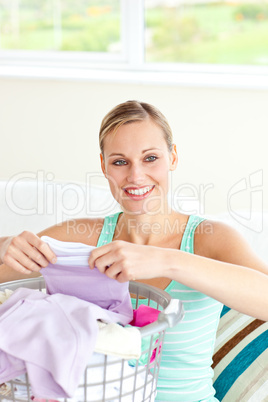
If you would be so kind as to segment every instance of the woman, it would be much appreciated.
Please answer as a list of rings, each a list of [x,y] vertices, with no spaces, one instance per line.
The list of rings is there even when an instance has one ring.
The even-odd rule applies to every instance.
[[[16,279],[26,275],[37,276],[40,269],[56,258],[49,248],[38,238],[44,234],[63,241],[75,241],[97,246],[89,257],[89,268],[96,267],[108,276],[119,281],[137,280],[165,289],[172,297],[184,300],[185,318],[178,326],[168,331],[165,342],[159,378],[157,401],[216,401],[212,384],[213,373],[211,367],[216,332],[222,303],[242,312],[268,321],[268,267],[255,256],[241,236],[231,228],[221,223],[202,219],[197,216],[188,216],[170,209],[167,199],[169,171],[176,169],[178,159],[176,147],[173,143],[171,130],[164,116],[152,105],[135,101],[129,101],[117,106],[104,117],[100,131],[101,166],[114,197],[120,204],[123,212],[104,219],[84,219],[76,221],[76,225],[86,224],[89,229],[87,233],[79,234],[74,224],[70,233],[68,222],[45,230],[37,236],[27,231],[16,237],[2,239],[0,257],[5,264],[0,267],[0,281]],[[97,229],[101,224],[103,228],[101,235]]]

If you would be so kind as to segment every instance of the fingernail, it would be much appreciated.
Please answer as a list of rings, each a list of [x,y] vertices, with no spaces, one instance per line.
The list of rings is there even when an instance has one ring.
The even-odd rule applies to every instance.
[[[52,262],[54,265],[57,261],[57,258],[55,256],[52,260]]]

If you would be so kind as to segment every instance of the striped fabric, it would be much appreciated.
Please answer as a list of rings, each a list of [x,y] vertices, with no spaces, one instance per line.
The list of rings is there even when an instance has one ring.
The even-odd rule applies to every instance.
[[[185,286],[173,280],[165,290],[170,294],[172,298],[183,300],[185,313],[184,319],[176,326],[167,330],[165,339],[162,349],[162,358],[158,381],[157,394],[156,400],[164,402],[172,401],[175,402],[216,402],[217,400],[214,396],[215,392],[212,384],[213,370],[211,367],[217,328],[222,308],[222,304],[211,298],[203,294]],[[194,235],[197,228],[204,219],[197,216],[190,216],[185,229],[180,249],[190,253],[194,253]],[[106,244],[112,240],[113,234],[118,216],[116,213],[114,216],[106,217],[98,245]],[[146,304],[146,300],[142,299],[139,304]]]
[[[268,323],[242,314],[234,310],[224,307],[217,332],[217,337],[213,359],[214,377],[214,387],[216,390],[216,397],[223,402],[268,402]]]
[[[118,219],[119,215],[123,212],[117,212],[112,215],[105,217],[104,222],[101,233],[98,240],[97,247],[110,243],[113,239],[115,229]]]
[[[211,367],[212,361],[212,356],[214,348],[216,331],[222,306],[220,303],[208,297],[201,293],[188,288],[174,281],[169,286],[166,290],[170,294],[172,298],[178,298],[183,301],[185,316],[182,322],[175,327],[167,330],[162,352],[162,359],[158,382],[158,391],[156,400],[163,401],[215,401],[212,383],[213,371]]]
[[[177,326],[167,330],[164,344],[162,348],[162,358],[158,381],[157,395],[156,400],[161,402],[165,401],[182,402],[215,402],[218,400],[214,396],[215,392],[212,384],[213,372],[211,367],[216,333],[220,315],[222,308],[222,304],[207,296],[173,280],[165,290],[173,298],[182,300],[184,305],[185,315],[183,320]],[[181,245],[181,250],[194,253],[194,234],[196,229],[203,219],[196,216],[190,216],[184,234]]]

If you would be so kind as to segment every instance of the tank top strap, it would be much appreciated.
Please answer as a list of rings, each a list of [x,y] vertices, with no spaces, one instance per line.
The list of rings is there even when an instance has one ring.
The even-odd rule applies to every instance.
[[[113,239],[115,229],[118,219],[119,215],[123,212],[118,212],[111,215],[105,217],[104,222],[101,233],[98,240],[97,247],[110,243]]]
[[[206,219],[195,215],[190,215],[186,226],[184,231],[183,238],[182,238],[180,250],[185,252],[194,253],[194,237],[195,231],[198,226],[201,222],[205,220]]]

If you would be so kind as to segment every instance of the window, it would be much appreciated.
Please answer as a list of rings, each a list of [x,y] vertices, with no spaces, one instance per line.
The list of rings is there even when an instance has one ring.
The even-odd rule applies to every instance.
[[[120,49],[120,8],[118,2],[106,0],[92,2],[60,0],[1,0],[1,49],[42,50],[75,51],[96,52],[118,52]]]
[[[90,69],[132,72],[165,71],[192,73],[218,72],[223,73],[245,68],[253,74],[267,74],[268,68],[268,1],[263,0],[83,0],[0,0],[0,66],[34,66],[46,68],[53,66],[64,68],[83,68],[85,73]],[[172,79],[171,75],[166,75],[165,79]]]
[[[152,62],[172,62],[201,63],[247,65],[268,65],[268,2],[260,0],[211,1],[199,0],[171,1],[167,0],[158,1],[146,0],[146,15],[146,60]]]
[[[59,53],[75,52],[113,54],[119,54],[122,52],[121,29],[121,17],[120,2],[111,0],[97,0],[93,1],[75,0],[0,0],[0,48],[4,50],[52,51]]]

